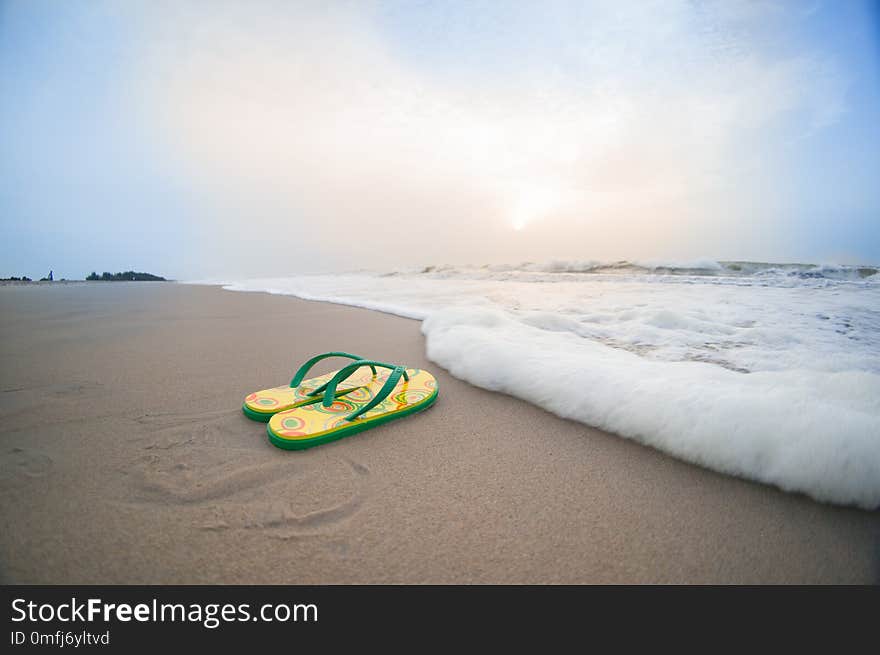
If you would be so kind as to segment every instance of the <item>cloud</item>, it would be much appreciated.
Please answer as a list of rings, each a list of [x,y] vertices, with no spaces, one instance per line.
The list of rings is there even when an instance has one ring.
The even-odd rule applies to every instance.
[[[145,43],[136,72],[140,109],[161,122],[163,137],[209,208],[204,228],[205,249],[227,264],[274,273],[301,267],[377,265],[389,256],[408,263],[552,256],[641,257],[684,253],[692,226],[730,217],[750,190],[742,184],[790,133],[824,128],[844,112],[846,87],[829,59],[784,44],[785,25],[794,19],[784,7],[746,3],[611,3],[508,6],[499,16],[483,15],[482,30],[496,30],[462,37],[466,48],[425,58],[384,29],[386,14],[369,4],[216,5],[207,19],[202,5],[172,4],[144,19]],[[469,5],[445,7],[447,21],[467,20]],[[437,13],[403,25],[415,31],[433,29]]]

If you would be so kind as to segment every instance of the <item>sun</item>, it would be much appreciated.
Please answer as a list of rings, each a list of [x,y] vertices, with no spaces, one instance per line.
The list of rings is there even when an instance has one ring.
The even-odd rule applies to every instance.
[[[531,183],[520,184],[512,194],[513,198],[510,210],[510,219],[511,227],[516,231],[523,231],[527,225],[548,215],[558,208],[561,203],[562,195],[559,190],[551,186]]]

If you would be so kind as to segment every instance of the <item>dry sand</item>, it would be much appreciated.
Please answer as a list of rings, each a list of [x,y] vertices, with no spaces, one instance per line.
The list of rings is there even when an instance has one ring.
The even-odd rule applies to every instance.
[[[554,416],[524,402],[469,386],[425,360],[419,323],[370,311],[260,294],[231,293],[217,288],[155,283],[62,284],[0,287],[0,580],[9,583],[291,583],[692,582],[697,583],[876,582],[880,573],[880,513],[820,504],[805,497],[700,469],[629,441]],[[288,452],[269,445],[264,426],[246,419],[239,408],[247,392],[287,382],[299,363],[314,353],[340,349],[433,370],[441,385],[440,399],[429,411],[316,449]]]

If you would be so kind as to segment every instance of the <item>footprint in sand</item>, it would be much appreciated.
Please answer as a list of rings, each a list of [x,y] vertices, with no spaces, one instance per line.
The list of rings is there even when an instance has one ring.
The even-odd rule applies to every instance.
[[[69,382],[31,387],[16,387],[4,389],[0,389],[0,412],[7,414],[29,411],[43,407],[49,403],[57,405],[58,403],[70,400],[77,401],[98,396],[102,391],[102,384],[95,382],[83,381],[85,382]]]
[[[149,413],[141,415],[134,419],[138,424],[148,427],[152,430],[168,430],[185,426],[200,425],[213,422],[234,416],[238,417],[242,413],[238,410],[231,410],[225,409],[216,411],[181,413]]]
[[[0,453],[0,487],[7,488],[37,478],[45,476],[53,466],[53,460],[49,456],[23,448],[16,447]]]
[[[211,448],[194,443],[184,443],[172,449],[154,449],[128,466],[123,472],[128,480],[126,502],[190,513],[192,525],[200,530],[218,532],[233,529],[260,530],[273,537],[285,539],[329,530],[357,512],[367,495],[368,469],[360,464],[321,453],[300,453],[294,458],[288,453],[249,449]]]
[[[134,418],[131,433],[142,442],[144,450],[167,450],[191,444],[209,445],[213,448],[240,447],[252,441],[250,434],[242,429],[240,410],[220,410],[194,413],[149,413]]]

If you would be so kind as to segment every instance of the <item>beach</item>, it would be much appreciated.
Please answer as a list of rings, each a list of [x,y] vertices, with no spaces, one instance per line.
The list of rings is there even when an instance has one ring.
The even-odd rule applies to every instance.
[[[233,293],[217,287],[159,283],[99,283],[0,286],[0,580],[5,583],[61,584],[558,583],[875,583],[880,581],[880,512],[820,503],[807,497],[701,468],[637,443],[556,416],[521,400],[468,385],[426,359],[420,322],[365,309],[256,293]],[[243,417],[240,403],[249,392],[286,383],[300,364],[315,353],[340,350],[432,371],[440,384],[440,398],[430,410],[312,450],[288,452],[270,445],[263,425]]]

